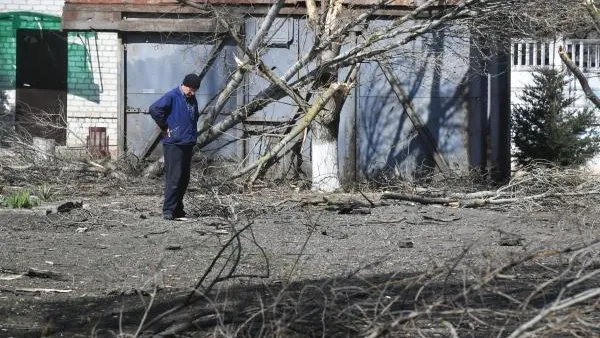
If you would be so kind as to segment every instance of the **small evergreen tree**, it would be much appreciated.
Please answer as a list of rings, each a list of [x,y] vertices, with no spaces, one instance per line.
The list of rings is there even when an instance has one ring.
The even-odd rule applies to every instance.
[[[514,106],[512,115],[513,141],[517,149],[515,156],[520,164],[526,165],[536,160],[544,160],[562,166],[582,165],[600,151],[600,137],[590,129],[596,120],[595,111],[590,109],[580,110],[567,108],[576,100],[565,96],[564,89],[566,83],[563,73],[555,69],[539,69],[533,73],[533,85],[527,86],[520,98],[524,103]]]

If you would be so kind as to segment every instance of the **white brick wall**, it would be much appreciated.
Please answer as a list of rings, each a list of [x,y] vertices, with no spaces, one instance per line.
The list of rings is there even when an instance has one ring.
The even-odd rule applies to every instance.
[[[67,138],[67,147],[81,147],[85,146],[90,127],[105,127],[109,141],[109,150],[113,155],[117,155],[117,140],[118,128],[117,124],[118,108],[118,96],[119,42],[117,33],[111,32],[104,32],[81,34],[71,32],[68,39],[70,44],[80,44],[85,54],[83,68],[78,63],[77,68],[72,67],[80,57],[76,58],[72,55],[69,56],[69,78],[67,98],[68,105],[67,110],[67,119],[69,131]],[[78,70],[86,74],[81,74],[85,81],[77,81],[78,75],[74,73]],[[89,79],[90,71],[93,77]]]
[[[58,16],[62,16],[62,11],[64,3],[64,0],[0,0],[0,12],[19,11],[26,11],[52,15]]]

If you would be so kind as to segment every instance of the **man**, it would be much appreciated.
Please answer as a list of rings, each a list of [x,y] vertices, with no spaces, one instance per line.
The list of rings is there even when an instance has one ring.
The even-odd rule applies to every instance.
[[[163,219],[170,220],[185,217],[183,198],[189,182],[193,149],[197,139],[197,124],[199,117],[198,105],[195,94],[200,85],[200,77],[195,74],[187,74],[181,85],[169,91],[150,106],[149,112],[156,123],[162,130],[162,143],[164,152],[165,172],[165,193],[163,207]]]

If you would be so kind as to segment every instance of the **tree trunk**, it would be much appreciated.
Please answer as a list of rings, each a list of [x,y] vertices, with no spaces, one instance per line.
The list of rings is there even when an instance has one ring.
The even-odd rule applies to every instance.
[[[341,107],[348,91],[335,93],[332,99],[328,101],[324,109],[316,118],[311,127],[312,135],[311,151],[312,163],[312,189],[317,191],[330,192],[341,188],[338,155],[338,144],[339,126]],[[342,0],[330,0],[321,3],[323,15],[318,21],[314,13],[309,12],[309,18],[314,32],[323,36],[331,36],[339,22],[339,18],[342,8]],[[341,47],[338,41],[334,41],[330,46],[322,51],[318,58],[319,64],[325,64],[336,57],[339,53]],[[338,80],[338,71],[336,69],[331,71],[323,72],[315,82],[316,88],[326,88]]]
[[[312,127],[312,146],[311,150],[312,164],[312,188],[319,191],[330,192],[340,188],[337,151],[338,147],[336,132],[324,125],[316,122]]]
[[[338,154],[339,115],[343,101],[343,96],[338,92],[327,103],[324,110],[318,115],[311,127],[312,135],[311,151],[312,163],[312,189],[325,192],[331,192],[340,188]],[[338,76],[337,72],[332,72],[328,73],[324,73],[318,81],[320,88],[324,88],[337,80]],[[336,43],[333,47],[323,52],[320,57],[320,62],[325,62],[336,56],[339,52],[340,46]]]

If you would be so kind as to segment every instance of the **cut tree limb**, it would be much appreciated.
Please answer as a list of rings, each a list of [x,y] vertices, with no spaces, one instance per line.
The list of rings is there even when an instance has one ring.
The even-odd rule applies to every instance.
[[[537,200],[554,197],[567,197],[593,195],[600,194],[600,191],[588,191],[586,192],[562,193],[554,193],[550,192],[533,195],[512,198],[482,199],[477,199],[466,201],[462,201],[461,204],[462,207],[475,207],[484,206],[490,204],[502,204],[515,203],[527,201],[532,200]]]
[[[43,292],[52,293],[69,293],[73,291],[74,290],[68,289],[64,289],[42,288],[14,288],[14,289],[1,286],[0,287],[0,291],[13,293],[14,294],[23,293],[21,292],[34,293],[39,293]]]
[[[309,25],[314,28],[317,27],[318,21],[318,13],[317,6],[315,0],[306,0],[305,5],[306,3],[306,11]]]
[[[365,42],[356,46],[337,56],[320,66],[325,69],[333,67],[339,68],[362,62],[385,54],[405,45],[423,35],[436,29],[451,20],[457,17],[469,14],[470,9],[469,7],[477,4],[480,0],[470,0],[462,3],[440,17],[420,25],[414,25],[407,27],[401,27],[395,24],[384,30],[371,35]],[[434,1],[427,1],[403,18],[407,17],[412,18],[429,9],[431,5]],[[383,40],[390,39],[398,36],[403,36],[403,38],[392,41],[387,44],[381,44],[381,47],[375,48],[370,48],[375,44]]]
[[[575,63],[571,60],[562,46],[559,49],[559,55],[561,59],[565,65],[575,76],[582,87],[587,99],[588,99],[598,108],[600,108],[600,99],[594,92],[590,86],[587,79],[583,73]]]
[[[412,194],[397,193],[391,192],[387,192],[382,194],[381,199],[393,199],[402,200],[421,203],[424,204],[441,204],[445,205],[458,202],[458,200],[452,198],[438,197],[429,197]]]
[[[386,27],[368,37],[364,43],[360,44],[346,53],[339,55],[288,84],[289,88],[296,88],[312,83],[324,72],[355,64],[371,57],[382,54],[407,43],[453,18],[466,12],[469,6],[478,1],[469,0],[449,11],[449,13],[417,27],[405,28],[402,24],[414,18],[435,4],[437,0],[428,0],[423,3],[413,10],[397,20],[390,27]],[[215,124],[203,123],[199,130],[196,150],[212,142],[225,132],[254,114],[268,105],[286,96],[286,91],[279,85],[272,83],[269,87],[257,94],[253,100],[244,106],[233,110],[219,122]],[[381,1],[360,16],[333,31],[329,35],[317,37],[316,42],[308,52],[301,56],[297,62],[288,69],[280,79],[286,83],[304,67],[348,32],[349,29],[366,21],[371,13],[387,1]],[[375,49],[367,48],[378,42],[404,33],[408,35],[394,43],[388,44],[381,49]],[[182,4],[206,10],[206,6],[186,0],[178,0]],[[223,89],[219,95],[225,98],[227,89]],[[155,164],[150,167],[160,167],[160,163]],[[145,170],[145,176],[149,175],[150,170]],[[205,121],[211,121],[208,117]],[[275,4],[272,9],[279,5]],[[322,19],[326,15],[321,15]]]
[[[599,296],[600,294],[600,288],[592,288],[583,291],[568,298],[564,299],[557,297],[555,301],[550,306],[545,308],[534,317],[520,326],[507,337],[509,338],[518,338],[526,335],[527,331],[535,326],[540,321],[554,313],[574,305]]]
[[[431,197],[413,194],[390,192],[383,193],[381,197],[383,199],[395,199],[421,203],[424,204],[443,204],[441,205],[457,204],[462,207],[471,208],[484,206],[492,204],[496,205],[501,204],[518,203],[528,201],[537,200],[555,197],[568,197],[594,195],[600,194],[600,191],[596,190],[580,192],[567,192],[561,193],[553,192],[549,192],[526,196],[510,198],[480,198],[471,199],[467,198],[445,197]],[[476,196],[480,193],[475,193],[462,195],[465,197],[472,196]],[[490,192],[483,192],[479,195],[485,195]],[[501,195],[496,196],[500,197]]]
[[[64,281],[69,280],[66,276],[62,275],[62,274],[47,270],[41,270],[33,268],[29,268],[28,271],[23,275],[30,277],[38,278],[51,279],[60,281]]]
[[[213,141],[224,132],[268,105],[286,96],[282,88],[275,84],[271,85],[257,94],[253,100],[244,106],[233,110],[221,121],[213,126],[207,125],[200,128],[197,143],[200,148]],[[324,50],[343,35],[350,29],[366,21],[371,13],[378,8],[379,3],[354,21],[350,22],[322,41],[318,46],[314,46],[289,68],[280,79],[287,82],[292,79],[295,75]],[[326,69],[356,64],[358,60],[351,56],[359,52],[362,48],[353,48],[351,53],[346,53],[301,76],[288,86],[290,87],[306,85],[313,81]],[[426,28],[433,28],[449,20],[445,17],[428,25],[424,25],[415,31],[404,31],[409,35],[394,46],[400,46],[413,40],[427,32]],[[394,25],[399,26],[403,23],[419,15],[438,0],[429,0],[396,21]],[[382,39],[388,29],[379,34],[360,46],[365,48]]]
[[[237,42],[238,46],[245,54],[245,60],[242,64],[251,64],[256,66],[263,78],[278,86],[290,97],[294,100],[300,109],[306,113],[306,110],[309,105],[309,103],[305,101],[295,89],[290,87],[286,82],[279,78],[264,64],[263,60],[258,57],[254,51],[244,45],[241,37],[234,31],[230,27],[232,38]]]
[[[73,291],[74,290],[68,289],[63,289],[43,288],[17,288],[13,291],[18,292],[27,292],[38,293],[42,292],[53,293],[69,293]]]
[[[280,86],[299,106],[299,112],[294,116],[293,120],[297,120],[299,117],[301,112],[307,113],[307,109],[311,105],[308,103],[311,93],[307,94],[307,99],[303,99],[296,91],[274,75],[262,62],[262,60],[258,60],[259,62],[258,67],[268,80]],[[288,152],[293,150],[294,147],[289,147],[283,154],[276,154],[259,165],[248,182],[249,187],[253,184],[263,170],[266,170],[272,163],[288,153]],[[355,82],[358,75],[358,67],[353,65],[346,79],[345,83],[349,84],[341,96],[347,96],[349,89]],[[294,130],[292,125],[291,127],[286,128],[285,135],[287,135]],[[302,142],[304,143],[306,136],[307,128],[303,129],[304,134]],[[336,93],[334,93],[332,100],[336,100]],[[340,91],[337,92],[339,95]]]
[[[583,3],[593,20],[592,20],[595,27],[598,32],[600,32],[600,13],[597,8],[596,8],[593,0],[584,0]]]
[[[372,56],[372,53],[366,52],[358,53],[363,49],[383,39],[403,33],[409,34],[400,41],[384,48],[384,52],[413,40],[425,33],[430,29],[437,27],[451,18],[464,13],[475,0],[470,0],[454,9],[448,14],[426,24],[418,26],[418,29],[399,29],[403,23],[415,18],[438,0],[428,0],[402,17],[394,21],[393,27],[387,27],[381,31],[369,37],[368,41],[352,49],[349,53],[345,53],[329,61],[325,64],[300,77],[288,86],[296,87],[308,84],[316,79],[318,75],[327,69],[351,65]],[[200,127],[196,150],[212,142],[225,132],[270,104],[286,96],[285,91],[279,86],[273,83],[271,85],[257,94],[253,100],[244,106],[233,110],[222,120],[216,124],[205,123]],[[304,67],[334,42],[344,35],[352,28],[365,22],[378,9],[388,1],[380,1],[358,17],[341,26],[329,36],[324,37],[317,37],[317,43],[279,78],[285,82],[291,80]],[[208,6],[185,0],[178,0],[182,4],[207,11]],[[160,162],[155,162],[144,172],[144,176],[149,176],[153,171],[152,169],[160,168]],[[359,57],[354,56],[359,53]]]

